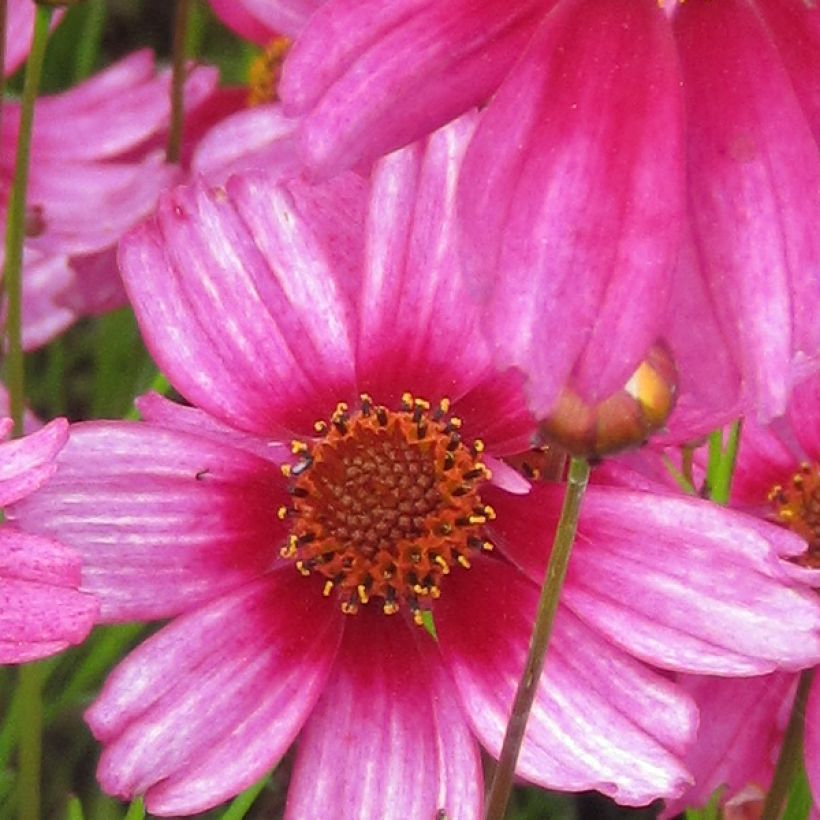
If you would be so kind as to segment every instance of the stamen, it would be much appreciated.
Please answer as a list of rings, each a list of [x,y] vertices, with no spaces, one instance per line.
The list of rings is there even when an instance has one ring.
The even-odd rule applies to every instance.
[[[326,577],[321,593],[328,598],[335,588],[343,612],[352,615],[376,597],[387,616],[406,608],[417,623],[423,623],[423,612],[441,593],[441,582],[455,564],[467,570],[471,564],[468,554],[493,549],[482,528],[496,516],[491,507],[482,503],[477,489],[491,474],[480,458],[485,446],[479,441],[463,443],[460,419],[448,417],[450,403],[447,398],[433,404],[406,391],[396,412],[374,403],[369,394],[360,394],[358,408],[351,412],[347,404],[340,401],[327,422],[317,421],[314,427],[319,439],[310,444],[297,439],[290,448],[299,459],[295,465],[283,465],[282,472],[291,481],[289,491],[294,500],[292,507],[280,507],[276,516],[292,522],[291,532],[280,552],[303,576],[316,572]]]
[[[805,540],[807,544],[807,551],[793,560],[800,565],[820,569],[820,467],[805,462],[800,464],[797,472],[792,476],[788,485],[775,485],[769,492],[768,499],[774,508],[776,520]]]

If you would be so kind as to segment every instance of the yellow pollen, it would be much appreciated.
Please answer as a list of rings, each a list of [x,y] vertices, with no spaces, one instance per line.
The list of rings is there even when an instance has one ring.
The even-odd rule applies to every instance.
[[[292,522],[290,534],[280,552],[304,576],[317,573],[325,579],[321,593],[328,598],[335,589],[343,613],[352,615],[374,598],[387,616],[405,608],[417,624],[423,625],[423,612],[440,594],[441,581],[455,564],[467,570],[471,566],[469,554],[493,549],[482,527],[495,518],[495,511],[480,500],[479,487],[491,474],[481,460],[483,443],[462,441],[460,420],[448,417],[449,399],[433,403],[407,392],[402,395],[399,411],[376,405],[368,394],[362,394],[356,409],[341,401],[330,416],[330,423],[316,422],[317,439],[311,442],[293,441],[290,447],[297,463],[281,468],[290,482],[291,506],[278,509],[277,517]]]
[[[261,54],[254,59],[250,66],[248,76],[248,89],[247,104],[252,107],[259,104],[275,102],[278,98],[278,87],[283,62],[291,44],[290,39],[284,36],[278,36],[272,40]]]
[[[786,485],[775,485],[768,494],[768,499],[774,508],[776,520],[805,540],[807,544],[806,552],[795,559],[800,565],[820,569],[820,466],[804,462]]]

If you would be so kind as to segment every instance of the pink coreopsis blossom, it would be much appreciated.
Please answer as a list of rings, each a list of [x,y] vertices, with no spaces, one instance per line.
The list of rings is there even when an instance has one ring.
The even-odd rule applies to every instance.
[[[668,332],[684,343],[681,357],[701,364],[684,388],[712,419],[730,414],[739,401],[762,421],[784,413],[789,387],[820,365],[820,327],[814,312],[820,296],[820,239],[813,216],[820,210],[820,165],[817,78],[820,73],[820,10],[800,0],[733,0],[659,4],[654,0],[453,0],[398,0],[386,8],[375,0],[327,0],[307,17],[284,66],[280,92],[288,115],[301,117],[300,140],[306,162],[321,176],[362,164],[421,135],[476,105],[486,106],[460,181],[464,246],[470,274],[483,282],[488,300],[503,304],[493,333],[503,363],[518,365],[531,374],[530,404],[539,415],[547,412],[566,379],[590,402],[607,395],[629,376],[655,336]],[[678,276],[695,280],[704,299],[674,298],[666,320],[663,313],[676,257],[691,268]],[[567,348],[559,369],[546,364],[546,350],[557,343]],[[716,348],[690,330],[705,322]],[[715,357],[726,369],[714,384]],[[509,311],[519,316],[514,327],[503,319]]]
[[[298,740],[286,816],[315,817],[316,806],[339,806],[348,817],[432,818],[440,808],[451,818],[478,818],[483,792],[478,743],[497,756],[524,657],[562,494],[561,486],[527,481],[502,459],[526,448],[534,430],[516,371],[497,372],[483,333],[484,314],[462,276],[454,236],[455,178],[476,118],[472,115],[377,163],[368,182],[350,173],[313,188],[298,180],[278,185],[257,171],[232,177],[224,186],[192,185],[163,195],[156,216],[122,241],[119,261],[148,348],[191,408],[149,395],[139,403],[144,421],[75,424],[53,481],[10,511],[20,528],[41,535],[58,532],[85,560],[84,587],[100,596],[104,622],[173,619],[115,668],[86,720],[105,747],[97,773],[104,790],[124,798],[144,793],[150,813],[173,816],[206,810],[256,781]],[[657,498],[617,487],[590,488],[549,656],[517,769],[523,779],[565,791],[595,788],[633,806],[681,793],[690,778],[682,762],[697,720],[690,698],[654,667],[705,674],[761,674],[813,664],[820,658],[820,610],[815,596],[793,587],[778,558],[801,550],[801,539],[766,522],[686,498]],[[430,613],[436,638],[421,626]]]
[[[80,562],[77,553],[52,539],[23,532],[13,525],[4,524],[0,526],[0,664],[26,662],[48,656],[84,639],[94,622],[98,607],[95,596],[80,591]],[[59,418],[27,437],[0,444],[0,507],[19,501],[45,483],[57,468],[53,459],[68,439],[68,424]],[[0,422],[0,437],[5,438],[11,430],[12,421],[4,417]]]
[[[770,784],[797,685],[797,674],[778,673],[757,678],[739,679],[679,675],[679,683],[694,697],[701,715],[697,741],[687,753],[687,764],[695,779],[693,786],[668,805],[663,817],[673,817],[685,807],[706,805],[716,789],[723,789],[722,801],[752,800],[765,794]],[[744,423],[731,492],[730,505],[765,520],[776,522],[803,538],[803,550],[791,558],[791,573],[813,586],[820,585],[820,397],[820,375],[815,375],[793,389],[786,417],[765,428],[749,420]],[[805,728],[805,757],[806,769],[816,805],[820,805],[820,683],[814,682],[808,700]],[[605,471],[635,486],[640,472],[651,480],[664,479],[660,461],[652,451],[644,451],[627,459],[638,474],[621,473],[611,464]],[[696,463],[693,478],[696,485],[703,479],[702,465]]]
[[[157,71],[149,51],[137,51],[77,86],[59,94],[41,97],[36,103],[31,153],[23,283],[24,316],[23,341],[28,349],[44,344],[80,316],[101,312],[122,305],[126,299],[116,266],[115,246],[122,234],[152,212],[160,190],[179,179],[179,170],[165,163],[162,148],[155,144],[168,130],[170,110],[169,93],[170,71]],[[0,216],[4,220],[13,171],[20,114],[19,101],[3,100],[0,140]],[[217,79],[215,68],[193,67],[186,82],[186,110],[194,116],[215,94]]]

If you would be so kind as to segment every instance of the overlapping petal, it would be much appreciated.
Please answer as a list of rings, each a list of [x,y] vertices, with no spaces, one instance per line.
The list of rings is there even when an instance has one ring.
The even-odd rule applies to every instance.
[[[198,143],[192,159],[192,171],[207,177],[212,182],[223,183],[230,174],[249,169],[262,169],[283,179],[297,175],[301,168],[301,162],[296,151],[295,134],[299,121],[286,117],[279,105],[262,105],[235,113],[221,121],[208,131]]]
[[[682,126],[677,59],[667,18],[654,2],[628,0],[603,4],[564,0],[551,11],[483,115],[465,158],[459,190],[469,273],[478,280],[493,311],[487,326],[502,364],[518,366],[530,376],[529,393],[535,414],[544,416],[571,375],[582,397],[601,400],[624,385],[660,331],[683,216]]]
[[[59,471],[41,491],[9,508],[9,516],[28,531],[60,538],[84,557],[83,588],[99,595],[103,621],[163,618],[185,610],[259,575],[273,565],[285,534],[285,525],[276,518],[276,509],[287,499],[277,466],[265,459],[206,437],[169,430],[148,424],[92,422],[72,426],[70,440],[58,458]]]
[[[762,422],[785,412],[790,386],[807,359],[816,366],[820,349],[820,327],[815,314],[820,295],[820,241],[813,216],[820,208],[820,152],[780,57],[763,22],[749,3],[730,0],[717,4],[706,3],[680,4],[673,19],[683,67],[685,97],[690,125],[688,133],[688,177],[694,238],[724,335],[742,372],[746,400]]]
[[[141,645],[110,676],[100,697],[85,715],[94,733],[106,746],[97,773],[108,792],[128,799],[144,792],[149,812],[162,815],[191,814],[211,807],[253,783],[283,755],[309,714],[321,692],[341,635],[341,615],[332,611],[332,603],[304,595],[303,579],[287,567],[186,614]]]
[[[26,662],[50,655],[84,639],[93,625],[98,608],[96,598],[77,590],[80,579],[80,562],[78,556],[55,541],[22,532],[11,526],[0,526],[0,664]]]
[[[677,683],[693,697],[700,711],[700,717],[697,741],[687,753],[686,762],[695,779],[693,786],[678,799],[667,803],[661,817],[672,818],[689,806],[706,807],[716,790],[722,789],[722,799],[731,798],[747,786],[766,789],[769,785],[793,698],[796,681],[796,675],[781,673],[746,679],[680,676]]]
[[[20,438],[0,444],[0,507],[5,506],[26,496],[44,484],[56,469],[54,459],[68,439],[68,425],[65,419],[55,419],[46,426],[24,438]]]
[[[280,93],[288,113],[303,115],[302,143],[306,161],[317,173],[325,175],[363,163],[367,163],[428,133],[475,106],[487,100],[519,54],[549,4],[548,0],[526,0],[510,3],[505,0],[459,0],[443,3],[432,0],[402,0],[386,5],[378,0],[329,0],[312,16],[284,65]]]
[[[815,596],[788,583],[777,557],[800,554],[806,546],[797,536],[757,519],[696,499],[593,486],[587,492],[562,600],[566,606],[616,644],[648,662],[674,670],[723,675],[758,675],[780,668],[795,669],[816,663],[820,657],[820,610]],[[508,498],[498,491],[486,495],[498,513],[492,530],[507,553],[536,583],[542,580],[560,507],[560,489],[537,484],[526,498]]]
[[[549,655],[530,718],[516,773],[542,786],[570,790],[598,789],[626,805],[642,805],[659,796],[680,794],[689,777],[681,761],[686,747],[694,735],[696,720],[694,705],[679,689],[597,635],[563,606],[556,621]],[[518,679],[522,671],[538,589],[503,562],[481,559],[462,577],[447,584],[435,614],[442,653],[456,683],[469,721],[481,742],[494,755],[498,756]]]

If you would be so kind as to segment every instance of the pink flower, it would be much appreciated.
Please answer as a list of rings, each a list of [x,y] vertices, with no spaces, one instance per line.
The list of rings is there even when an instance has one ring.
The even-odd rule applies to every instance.
[[[687,754],[687,766],[696,778],[693,787],[667,805],[664,816],[672,817],[687,806],[705,805],[717,788],[724,787],[724,801],[749,792],[763,794],[769,787],[797,685],[797,675],[781,673],[758,678],[742,679],[680,676],[679,683],[696,699],[701,715],[698,739]],[[750,420],[744,422],[732,488],[731,505],[763,520],[777,522],[802,538],[802,548],[790,558],[789,568],[793,577],[817,587],[820,583],[820,375],[816,375],[793,389],[786,417],[768,427],[760,427]],[[805,724],[805,767],[817,806],[820,802],[820,683],[814,682],[810,693]],[[631,464],[650,476],[661,463],[646,452],[630,457]],[[695,478],[700,483],[702,470],[698,468]]]
[[[75,552],[50,538],[24,533],[13,525],[3,524],[0,528],[0,664],[21,663],[48,656],[84,639],[94,622],[98,607],[95,596],[78,591],[80,580],[80,560]],[[27,437],[0,444],[0,507],[20,500],[44,484],[56,469],[54,458],[68,438],[68,425],[64,419],[58,419]],[[4,438],[11,431],[12,421],[6,418],[0,421],[0,435]]]
[[[165,163],[161,147],[150,144],[167,132],[169,113],[169,71],[157,72],[150,52],[140,50],[66,92],[40,98],[36,105],[29,186],[24,293],[24,343],[28,349],[44,344],[80,316],[110,310],[126,301],[114,259],[114,248],[121,235],[153,211],[160,190],[178,178],[178,171]],[[20,113],[19,102],[4,100],[0,143],[0,215],[4,219],[12,177]],[[215,91],[217,76],[214,69],[199,67],[192,70],[186,84],[186,104],[192,113],[203,107]]]
[[[729,0],[717,4],[699,0],[662,10],[654,0],[622,0],[604,5],[590,0],[457,0],[447,3],[400,0],[386,10],[377,2],[326,0],[306,22],[284,66],[281,93],[287,114],[302,117],[301,143],[306,162],[320,176],[365,163],[420,136],[475,105],[486,105],[460,180],[466,252],[471,274],[484,284],[488,299],[507,306],[492,331],[503,364],[519,365],[531,375],[530,402],[537,415],[545,414],[568,377],[586,400],[598,400],[623,385],[657,335],[675,335],[686,369],[684,390],[695,405],[708,399],[710,420],[728,417],[740,402],[762,421],[784,413],[790,386],[820,365],[820,327],[814,314],[820,295],[820,244],[813,217],[820,207],[820,168],[817,78],[820,65],[820,11],[796,0]],[[684,295],[664,310],[676,257],[692,269],[678,272]],[[547,349],[556,344],[568,347],[558,369],[546,365]],[[690,330],[706,322],[711,342],[703,358],[704,339]],[[687,297],[688,281],[694,279],[702,300]],[[725,367],[717,384],[712,379],[716,359]]]
[[[197,184],[163,196],[156,217],[122,241],[120,265],[151,354],[192,407],[149,396],[140,401],[143,423],[96,422],[74,425],[54,481],[11,511],[21,528],[42,535],[59,532],[88,562],[83,585],[100,596],[103,621],[173,619],[115,669],[86,719],[105,747],[97,774],[106,792],[126,798],[145,793],[149,812],[164,815],[203,811],[255,782],[299,739],[286,812],[289,817],[313,817],[316,805],[340,805],[351,816],[428,818],[442,807],[450,818],[479,817],[483,792],[478,743],[497,756],[523,660],[562,492],[558,485],[531,484],[502,460],[526,447],[534,428],[515,372],[496,373],[482,330],[484,315],[462,276],[454,241],[455,177],[476,117],[469,117],[378,163],[367,186],[352,174],[312,188],[297,180],[280,187],[260,172],[233,177],[222,188]],[[820,656],[816,597],[790,587],[775,555],[799,550],[800,539],[768,524],[691,499],[650,499],[642,493],[606,487],[590,489],[550,655],[519,763],[519,776],[548,787],[570,790],[596,788],[634,806],[681,792],[690,778],[681,760],[694,734],[696,716],[689,697],[649,665],[705,674],[758,674],[815,663]],[[437,640],[416,624],[431,612]]]

